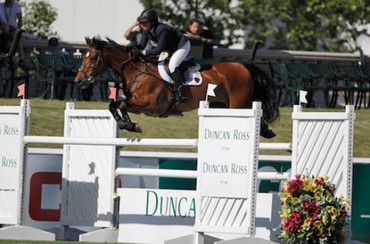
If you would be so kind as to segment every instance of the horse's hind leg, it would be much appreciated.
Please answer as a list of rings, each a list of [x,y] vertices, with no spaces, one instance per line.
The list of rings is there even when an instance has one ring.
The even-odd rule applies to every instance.
[[[262,118],[261,117],[261,122],[260,135],[265,138],[270,139],[276,136],[276,135],[273,131],[269,129],[269,126],[266,121]]]

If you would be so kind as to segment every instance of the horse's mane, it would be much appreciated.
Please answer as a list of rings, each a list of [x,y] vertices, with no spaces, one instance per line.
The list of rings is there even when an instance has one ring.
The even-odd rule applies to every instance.
[[[96,36],[91,39],[94,45],[97,49],[101,50],[107,47],[107,46],[111,46],[116,47],[125,51],[128,51],[132,49],[132,47],[119,44],[115,41],[111,39],[108,37],[106,37],[106,40],[101,39],[101,37],[100,36]]]

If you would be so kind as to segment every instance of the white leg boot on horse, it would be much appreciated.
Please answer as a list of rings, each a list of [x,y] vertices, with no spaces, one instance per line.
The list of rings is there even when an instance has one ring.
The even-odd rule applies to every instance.
[[[172,74],[171,72],[171,75],[174,81],[174,88],[173,99],[174,105],[177,105],[182,102],[186,100],[186,98],[182,90],[184,80],[184,76],[183,75],[180,71],[179,68],[176,68]]]

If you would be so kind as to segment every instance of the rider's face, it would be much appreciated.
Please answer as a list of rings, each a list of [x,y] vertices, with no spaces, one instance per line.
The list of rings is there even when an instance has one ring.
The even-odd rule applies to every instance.
[[[140,28],[144,30],[144,31],[149,30],[151,26],[150,22],[144,22],[140,23]]]

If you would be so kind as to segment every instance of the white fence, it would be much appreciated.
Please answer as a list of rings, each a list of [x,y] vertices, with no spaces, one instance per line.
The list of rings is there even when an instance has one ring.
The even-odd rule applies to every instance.
[[[249,211],[246,203],[239,206],[252,216],[244,229],[240,232],[234,229],[218,225],[213,219],[224,219],[223,223],[227,223],[228,217],[234,214],[221,217],[221,210],[240,203],[240,200],[232,201],[225,201],[228,197],[214,201],[207,197],[200,197],[197,192],[185,191],[173,191],[142,189],[119,189],[115,192],[117,183],[114,179],[118,175],[132,175],[189,178],[198,178],[198,184],[197,189],[201,189],[199,177],[202,173],[198,171],[116,168],[117,156],[117,146],[170,147],[181,148],[193,148],[198,146],[199,141],[195,139],[117,139],[117,132],[115,123],[108,113],[101,113],[95,110],[78,114],[71,104],[67,104],[65,120],[65,137],[23,136],[19,137],[20,144],[37,143],[57,143],[64,144],[62,205],[61,223],[66,226],[73,225],[104,227],[111,231],[115,226],[115,218],[118,213],[114,200],[115,196],[121,196],[120,209],[118,219],[119,224],[118,241],[127,242],[156,242],[160,243],[175,237],[203,231],[238,233],[251,236],[255,235],[253,207]],[[334,179],[339,174],[341,179],[345,180],[342,193],[349,197],[351,184],[352,152],[354,113],[352,106],[347,106],[345,113],[303,113],[297,106],[293,114],[293,146],[288,143],[259,143],[259,149],[284,150],[293,149],[293,163],[292,168],[294,173],[308,173],[312,175],[319,175],[324,174]],[[185,213],[192,209],[193,198],[196,203],[196,209],[200,210],[216,204],[212,211],[212,215],[207,215],[197,220],[194,227],[195,216],[184,218],[180,216],[171,216],[172,221],[168,222],[152,213],[148,214],[140,208],[150,208],[148,196],[164,199],[186,199],[187,203]],[[204,156],[212,155],[213,158],[201,161],[208,163],[222,158],[222,154],[232,157],[237,144],[224,145],[218,141],[213,146],[219,147],[225,152],[218,154],[221,150],[214,150]],[[338,159],[329,156],[339,153],[345,156],[340,157],[340,163],[345,165],[340,171],[326,170],[310,170],[320,166],[306,164],[314,160],[319,165],[334,164]],[[281,173],[257,172],[255,166],[244,166],[248,169],[252,168],[258,179],[274,179],[283,180],[289,177],[289,173]],[[258,141],[258,137],[253,136],[257,130],[250,127],[238,128],[244,123],[237,123],[230,126],[242,132],[248,131],[248,137]],[[21,224],[20,211],[18,207],[16,220],[7,216],[0,218],[0,223],[11,224]],[[90,233],[81,238],[83,240],[108,238],[100,232],[96,234]],[[331,128],[338,128],[334,131],[346,131],[340,136],[332,136],[329,144],[325,142],[325,135],[332,135]],[[220,186],[215,189],[222,188],[222,184],[232,184],[233,179],[225,178],[219,179],[219,174],[214,180]],[[252,199],[255,193],[255,176],[250,176],[252,188],[247,191],[250,195],[245,199]],[[253,156],[253,160],[258,159],[258,149],[250,149],[243,152],[248,152],[244,157]],[[6,212],[5,206],[1,200],[0,205],[0,216]],[[153,229],[146,235],[138,234],[148,227]],[[234,186],[234,190],[232,194],[240,195],[240,190]],[[27,131],[27,122],[25,126],[19,125],[19,130]],[[208,129],[213,128],[213,122],[206,123]],[[18,179],[22,179],[22,170],[17,173]],[[4,193],[6,188],[0,188],[0,195]],[[329,128],[326,133],[320,133],[324,128]],[[319,142],[326,147],[315,147]],[[225,124],[225,118],[220,118],[221,124]],[[5,196],[6,200],[15,198],[11,196]],[[256,205],[256,199],[251,201],[251,205]],[[135,197],[138,201],[133,202],[131,197]],[[256,113],[254,118],[259,118],[260,114]],[[196,213],[198,217],[202,216],[200,211]],[[208,227],[201,227],[205,221]],[[230,159],[224,158],[220,161],[228,161]],[[1,115],[7,117],[7,111]],[[307,141],[313,141],[309,147]],[[18,194],[17,201],[22,199]],[[20,160],[20,168],[24,167]],[[215,191],[214,189],[208,187],[208,190]],[[203,146],[209,146],[207,141]],[[302,155],[312,155],[306,158]],[[127,219],[130,214],[133,219]],[[179,243],[179,238],[173,243]],[[222,126],[217,128],[224,131]],[[166,235],[167,231],[173,234]],[[200,199],[204,200],[202,205]],[[305,166],[301,166],[302,161]],[[135,223],[135,219],[140,222]]]
[[[0,107],[0,156],[1,160],[0,171],[0,223],[13,224],[19,224],[21,220],[22,206],[22,195],[23,173],[23,157],[27,154],[24,150],[22,141],[24,136],[28,131],[29,107],[27,100],[22,100],[21,106],[4,106]]]

